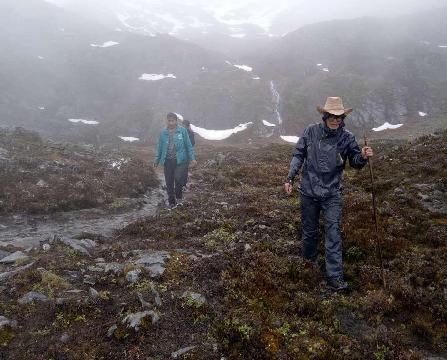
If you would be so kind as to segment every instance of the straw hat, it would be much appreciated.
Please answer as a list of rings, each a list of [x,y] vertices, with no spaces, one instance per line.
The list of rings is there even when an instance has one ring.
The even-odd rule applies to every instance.
[[[344,115],[348,115],[354,110],[351,108],[344,108],[343,103],[341,97],[328,97],[327,99],[324,107],[318,106],[317,107],[317,111],[321,113],[322,114],[326,113],[326,112],[337,116]]]

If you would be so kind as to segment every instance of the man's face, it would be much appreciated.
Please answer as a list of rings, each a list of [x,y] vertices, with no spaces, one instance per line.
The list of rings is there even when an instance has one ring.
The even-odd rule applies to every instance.
[[[168,129],[172,130],[173,129],[177,126],[177,119],[173,117],[168,117],[167,120],[167,125]]]
[[[332,130],[335,130],[339,128],[341,124],[343,118],[338,116],[332,115],[328,118],[327,122],[327,126]]]

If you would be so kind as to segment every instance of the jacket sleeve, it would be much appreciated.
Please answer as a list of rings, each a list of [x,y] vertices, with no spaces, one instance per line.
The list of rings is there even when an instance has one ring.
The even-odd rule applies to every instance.
[[[352,135],[351,134],[348,144],[348,149],[347,154],[349,161],[350,166],[353,168],[357,169],[361,169],[366,165],[367,161],[363,157],[359,146],[354,136]]]
[[[154,160],[154,164],[157,165],[160,163],[162,152],[162,133],[160,133],[160,134],[157,147],[156,156]]]
[[[194,151],[190,138],[186,129],[184,129],[184,141],[186,149],[186,151],[188,155],[188,160],[190,161],[195,160],[195,155]]]
[[[304,132],[303,136],[299,139],[294,150],[292,159],[290,165],[287,179],[289,183],[293,183],[294,178],[298,173],[307,155],[307,145],[309,133],[309,127]]]

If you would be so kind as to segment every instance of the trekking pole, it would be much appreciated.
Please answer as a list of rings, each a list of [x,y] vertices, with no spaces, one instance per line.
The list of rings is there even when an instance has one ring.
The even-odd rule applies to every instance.
[[[375,224],[376,244],[378,251],[381,270],[381,275],[384,288],[386,288],[386,281],[384,271],[382,253],[382,249],[381,242],[379,234],[378,221],[377,217],[376,202],[375,192],[374,179],[372,162],[370,158],[367,158],[368,166],[369,164],[370,177],[372,189],[371,193],[372,193],[373,216]],[[364,140],[365,146],[368,146],[367,138],[365,133]]]

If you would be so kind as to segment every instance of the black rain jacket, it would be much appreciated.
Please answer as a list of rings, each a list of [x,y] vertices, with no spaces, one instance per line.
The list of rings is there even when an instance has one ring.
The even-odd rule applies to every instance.
[[[329,197],[342,190],[341,184],[342,172],[348,159],[350,166],[356,169],[361,169],[367,162],[362,156],[359,146],[353,134],[340,126],[335,132],[330,130],[323,124],[310,125],[305,131],[303,135],[298,141],[295,148],[289,170],[288,181],[292,183],[295,177],[302,167],[299,191],[304,195],[321,199]]]

